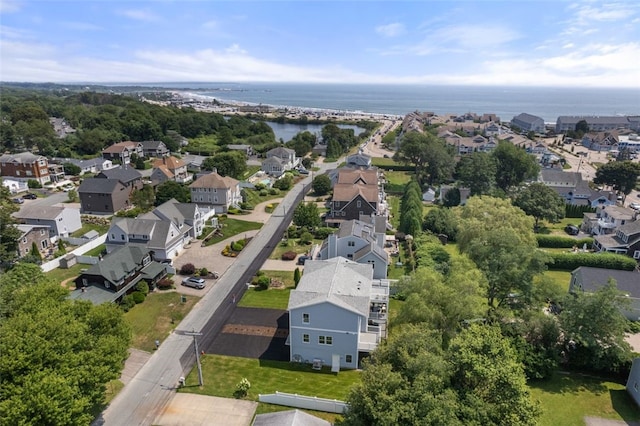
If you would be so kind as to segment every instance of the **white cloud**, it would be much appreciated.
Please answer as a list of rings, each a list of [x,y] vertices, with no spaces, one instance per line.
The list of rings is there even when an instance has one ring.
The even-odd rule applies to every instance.
[[[203,23],[202,26],[205,29],[214,29],[218,27],[218,22],[214,20],[210,20]]]
[[[19,11],[21,7],[21,2],[14,0],[3,0],[1,1],[0,2],[0,14],[3,13],[13,13]]]
[[[377,33],[385,37],[396,37],[402,35],[406,32],[405,26],[401,23],[396,22],[391,24],[377,26],[375,29],[376,33]]]
[[[126,10],[121,10],[116,13],[120,15],[134,20],[148,22],[155,22],[161,19],[154,13],[147,10],[137,9],[128,9]]]

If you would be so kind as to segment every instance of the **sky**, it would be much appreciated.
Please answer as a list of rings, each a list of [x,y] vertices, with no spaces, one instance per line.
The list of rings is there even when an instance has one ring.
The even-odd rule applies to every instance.
[[[0,0],[0,81],[78,83],[247,82],[298,82],[585,87],[640,87],[640,1],[540,1],[528,0],[486,1],[337,1],[263,1],[149,0],[145,1],[101,0],[56,1]]]

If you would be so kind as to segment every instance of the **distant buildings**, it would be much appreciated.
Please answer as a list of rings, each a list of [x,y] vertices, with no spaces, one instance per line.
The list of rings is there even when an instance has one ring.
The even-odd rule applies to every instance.
[[[633,117],[615,116],[559,116],[556,123],[555,130],[558,133],[569,131],[575,131],[577,123],[583,120],[586,121],[590,131],[598,132],[603,131],[621,129],[632,129],[637,126],[637,121],[633,121]]]
[[[511,123],[511,127],[517,127],[523,131],[528,132],[532,131],[538,133],[545,133],[545,127],[544,120],[540,117],[526,113],[522,113],[512,118]]]

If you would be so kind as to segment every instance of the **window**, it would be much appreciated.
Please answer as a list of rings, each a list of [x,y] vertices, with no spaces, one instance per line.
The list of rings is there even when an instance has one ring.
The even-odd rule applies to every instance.
[[[349,259],[353,259],[353,254],[347,254],[347,258]]]
[[[27,239],[25,236],[22,240],[22,243],[26,244],[27,243]]]
[[[310,315],[307,313],[303,313],[302,318],[303,323],[309,323],[310,321]]]
[[[125,241],[123,240],[125,240],[125,235],[123,234],[121,234],[121,240]]]
[[[350,247],[354,247],[355,245],[355,241],[348,241],[348,246]]]
[[[347,363],[352,363],[352,356],[351,354],[347,354],[345,357],[346,364]]]
[[[332,345],[332,337],[330,336],[318,336],[318,343],[322,345]]]
[[[110,288],[110,283],[107,281],[105,281],[104,284],[105,288]]]
[[[634,250],[633,258],[636,259],[640,259],[640,250],[636,250],[635,252]]]
[[[41,243],[41,248],[44,249],[48,247],[48,243],[47,240],[42,240]]]
[[[303,334],[303,343],[309,343],[310,341],[310,339],[309,334]]]
[[[359,199],[357,202],[357,208],[360,208],[362,203],[361,202]]]

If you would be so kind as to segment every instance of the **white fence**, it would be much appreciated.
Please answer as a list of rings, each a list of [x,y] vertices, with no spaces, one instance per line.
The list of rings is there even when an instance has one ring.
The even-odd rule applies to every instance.
[[[77,256],[81,255],[103,244],[106,240],[107,235],[106,233],[102,235],[77,248],[70,252],[71,253]],[[69,254],[68,252],[67,254],[42,264],[41,268],[44,272],[48,272],[59,267],[60,265],[60,260]]]
[[[343,414],[349,405],[342,401],[301,395],[277,392],[274,394],[259,395],[259,401],[274,404],[313,410],[327,412]]]

